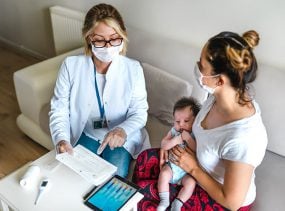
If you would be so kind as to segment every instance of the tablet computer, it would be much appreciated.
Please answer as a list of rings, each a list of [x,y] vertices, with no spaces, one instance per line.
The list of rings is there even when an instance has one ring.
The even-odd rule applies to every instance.
[[[113,177],[101,186],[100,186],[83,198],[85,198],[84,204],[88,206],[90,208],[94,210],[120,210],[135,194],[139,191],[139,187],[138,186],[123,178],[117,175]]]

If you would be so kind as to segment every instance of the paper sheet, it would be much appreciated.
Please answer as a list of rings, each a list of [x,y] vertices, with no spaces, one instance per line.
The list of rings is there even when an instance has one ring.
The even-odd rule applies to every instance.
[[[117,170],[117,167],[106,161],[100,157],[84,147],[80,145],[77,145],[73,150],[73,155],[66,153],[57,154],[55,158],[73,170],[80,175],[89,182],[97,186],[101,184],[111,177],[111,176],[115,174]]]

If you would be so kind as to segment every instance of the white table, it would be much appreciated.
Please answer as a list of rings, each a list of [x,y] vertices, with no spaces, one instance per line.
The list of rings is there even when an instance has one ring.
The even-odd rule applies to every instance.
[[[6,211],[7,210],[34,211],[78,211],[91,210],[83,204],[83,196],[90,191],[93,186],[77,174],[62,164],[55,160],[55,151],[50,151],[50,152],[41,157],[33,162],[26,165],[0,180],[0,210]],[[33,188],[29,190],[22,188],[19,183],[20,178],[31,164],[37,164],[41,169],[41,175]],[[41,197],[37,205],[34,204],[38,191],[39,183],[43,177],[48,177],[51,183],[50,187]],[[54,168],[55,161],[59,164]]]

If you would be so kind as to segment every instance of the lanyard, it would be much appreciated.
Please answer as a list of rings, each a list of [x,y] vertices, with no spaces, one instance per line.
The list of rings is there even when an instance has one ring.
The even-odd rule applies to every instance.
[[[103,120],[104,114],[105,110],[104,112],[104,108],[103,101],[101,104],[100,94],[99,96],[99,91],[96,78],[96,69],[94,66],[95,85],[96,93],[98,105],[99,106],[100,116],[101,120]]]

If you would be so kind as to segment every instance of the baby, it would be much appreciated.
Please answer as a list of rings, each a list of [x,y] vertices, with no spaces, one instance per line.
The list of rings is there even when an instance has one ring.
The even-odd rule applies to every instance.
[[[200,109],[201,105],[194,98],[190,97],[189,98],[183,97],[175,103],[173,111],[174,121],[174,125],[164,138],[162,139],[161,146],[162,150],[169,150],[178,144],[183,147],[187,145],[195,152],[196,144],[194,140],[191,135],[193,122]],[[181,210],[183,203],[187,201],[191,196],[196,185],[195,180],[182,169],[173,163],[167,161],[161,168],[159,177],[158,182],[158,189],[160,200],[160,202],[157,208],[158,211],[166,210],[170,203],[169,200],[169,183],[176,184],[182,184],[182,187],[178,195],[171,205],[171,210]]]

